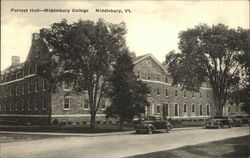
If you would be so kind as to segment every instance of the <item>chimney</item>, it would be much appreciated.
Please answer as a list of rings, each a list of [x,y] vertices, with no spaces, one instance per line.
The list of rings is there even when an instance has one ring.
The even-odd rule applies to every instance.
[[[11,60],[12,62],[12,66],[14,66],[20,64],[20,57],[18,56],[12,56]]]
[[[40,37],[43,38],[48,34],[49,34],[50,30],[46,28],[42,28],[41,30],[40,28]]]
[[[36,33],[33,33],[32,36],[32,41],[37,40],[40,38],[40,34]]]

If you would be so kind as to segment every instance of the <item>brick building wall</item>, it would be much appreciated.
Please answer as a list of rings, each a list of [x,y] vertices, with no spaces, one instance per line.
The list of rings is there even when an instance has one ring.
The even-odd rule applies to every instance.
[[[135,66],[134,71],[141,80],[147,84],[151,91],[148,95],[148,99],[150,102],[150,107],[147,108],[147,115],[159,115],[174,118],[178,118],[209,117],[215,115],[215,110],[213,102],[212,89],[205,83],[201,86],[203,86],[200,90],[200,92],[194,92],[182,90],[180,86],[171,86],[172,80],[170,75],[151,54],[147,54],[142,57],[138,60],[134,60]]]

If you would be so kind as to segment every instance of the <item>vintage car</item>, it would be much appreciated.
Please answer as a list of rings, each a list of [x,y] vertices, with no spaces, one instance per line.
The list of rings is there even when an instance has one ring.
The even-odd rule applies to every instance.
[[[233,120],[232,119],[228,117],[218,116],[219,117],[214,117],[210,119],[210,120],[205,123],[205,127],[208,128],[218,128],[218,129],[227,127],[230,128],[231,128],[233,124]]]
[[[144,133],[151,134],[155,132],[156,131],[165,131],[167,132],[172,129],[172,126],[170,122],[166,120],[165,121],[162,117],[158,116],[149,116],[144,119],[137,122],[135,127],[136,133]]]
[[[249,117],[248,116],[244,116],[238,115],[240,116],[236,116],[232,118],[233,120],[233,126],[239,126],[248,125],[249,123]]]

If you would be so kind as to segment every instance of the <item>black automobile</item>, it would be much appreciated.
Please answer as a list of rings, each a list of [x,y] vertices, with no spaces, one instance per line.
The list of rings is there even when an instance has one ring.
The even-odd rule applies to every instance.
[[[155,132],[156,131],[163,131],[170,132],[168,131],[172,129],[172,126],[170,122],[166,120],[159,116],[151,116],[147,117],[143,120],[138,121],[136,124],[135,129],[136,133],[146,133],[151,134]]]
[[[230,128],[231,128],[233,124],[233,120],[229,117],[219,116],[218,117],[214,117],[210,119],[210,120],[205,123],[205,127],[208,128],[218,128],[218,129],[227,127]]]
[[[237,126],[240,127],[246,125],[250,124],[249,123],[249,116],[243,116],[240,115],[236,116],[232,118],[233,120],[233,126]]]

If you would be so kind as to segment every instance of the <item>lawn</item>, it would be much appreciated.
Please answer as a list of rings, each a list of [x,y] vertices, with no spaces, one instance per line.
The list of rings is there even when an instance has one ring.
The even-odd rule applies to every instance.
[[[50,132],[69,133],[101,133],[116,132],[120,131],[118,129],[119,125],[117,124],[96,124],[96,128],[95,129],[91,129],[90,130],[89,125],[73,126],[74,125],[68,126],[45,126],[47,125],[42,126],[28,125],[24,126],[18,125],[0,125],[0,131],[12,131],[31,132]],[[132,124],[125,124],[123,128],[123,131],[134,130],[134,125]]]
[[[16,134],[1,133],[0,136],[0,143],[15,142],[24,141],[28,141],[41,139],[50,138],[61,138],[66,136],[49,135],[36,135]]]
[[[250,136],[244,136],[242,137],[232,138],[219,141],[216,141],[208,143],[201,144],[190,146],[185,146],[180,148],[158,152],[157,152],[129,157],[130,158],[199,158],[197,157],[206,158],[249,158],[250,156]]]

